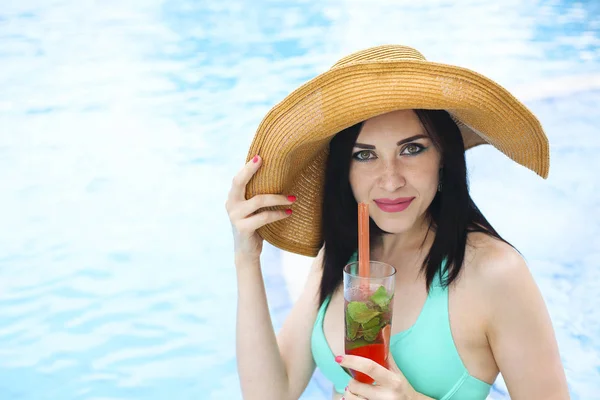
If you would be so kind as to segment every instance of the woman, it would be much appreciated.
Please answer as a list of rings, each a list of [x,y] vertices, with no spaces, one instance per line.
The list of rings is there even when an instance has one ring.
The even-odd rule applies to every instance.
[[[498,235],[474,204],[468,193],[464,150],[488,142],[519,163],[546,177],[548,170],[548,141],[534,116],[503,88],[479,74],[457,67],[427,62],[421,54],[404,46],[380,46],[345,57],[330,70],[295,91],[265,116],[252,144],[248,163],[235,177],[226,206],[234,229],[238,292],[237,359],[242,391],[246,399],[296,399],[303,393],[317,365],[334,386],[333,399],[485,399],[498,373],[502,373],[512,399],[565,399],[569,397],[552,324],[539,291],[521,255]],[[371,222],[371,258],[393,265],[397,271],[389,370],[368,359],[344,354],[344,301],[341,285],[343,268],[357,250],[357,202],[369,203]],[[316,256],[304,290],[277,336],[272,329],[260,268],[260,256],[263,238],[285,250]],[[342,367],[365,372],[377,382],[368,386],[351,378]]]

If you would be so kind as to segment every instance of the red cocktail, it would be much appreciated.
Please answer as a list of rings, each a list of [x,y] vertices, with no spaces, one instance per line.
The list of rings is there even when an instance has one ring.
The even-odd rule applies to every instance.
[[[368,358],[387,368],[388,364],[389,345],[393,310],[393,298],[395,283],[395,270],[391,265],[374,261],[369,261],[369,277],[361,277],[358,272],[358,262],[348,264],[344,269],[345,325],[345,353]],[[358,371],[349,370],[353,377],[361,382],[371,384],[374,379]]]

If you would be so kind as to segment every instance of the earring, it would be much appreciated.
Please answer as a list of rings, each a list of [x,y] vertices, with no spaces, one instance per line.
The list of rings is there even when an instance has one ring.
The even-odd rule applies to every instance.
[[[442,190],[442,185],[441,181],[438,185],[438,192],[441,192]]]
[[[439,179],[438,188],[438,192],[441,192],[442,190],[442,182],[443,172],[443,168],[440,168],[439,173]]]

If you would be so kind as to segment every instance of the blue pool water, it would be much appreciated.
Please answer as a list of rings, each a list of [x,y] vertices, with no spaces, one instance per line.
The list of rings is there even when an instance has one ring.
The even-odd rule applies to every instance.
[[[432,60],[459,64],[480,71],[519,93],[544,123],[551,141],[552,165],[549,179],[545,182],[488,148],[477,148],[468,155],[473,196],[494,226],[525,255],[543,293],[553,320],[573,399],[600,399],[600,267],[600,187],[599,172],[600,127],[600,7],[598,1],[503,1],[501,5],[480,0],[448,1],[250,1],[125,0],[121,1],[29,0],[3,3],[0,12],[0,296],[0,400],[239,399],[235,359],[236,292],[230,227],[223,206],[231,179],[242,163],[255,129],[268,109],[301,83],[330,67],[337,59],[351,51],[385,42],[413,45]],[[291,305],[277,250],[267,246],[264,259],[265,279],[275,328],[280,327]],[[328,395],[314,379],[302,399],[327,399]],[[501,378],[494,387],[493,398],[509,398]]]

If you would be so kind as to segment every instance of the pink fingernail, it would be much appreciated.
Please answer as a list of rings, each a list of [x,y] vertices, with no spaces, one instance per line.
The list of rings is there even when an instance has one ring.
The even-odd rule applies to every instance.
[[[253,160],[253,163],[257,163],[259,159],[258,155],[257,155],[253,158],[252,162]]]
[[[287,215],[291,215],[292,214],[292,210],[290,209],[286,209],[285,211]]]
[[[295,202],[297,200],[296,196],[290,195],[286,197],[288,198],[287,199],[291,202]]]
[[[343,358],[342,356],[337,356],[336,355],[335,360],[337,363],[341,363],[341,362]]]

